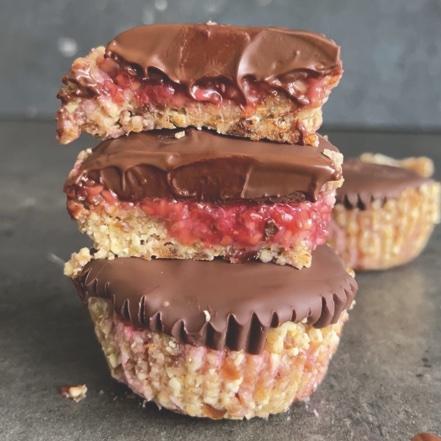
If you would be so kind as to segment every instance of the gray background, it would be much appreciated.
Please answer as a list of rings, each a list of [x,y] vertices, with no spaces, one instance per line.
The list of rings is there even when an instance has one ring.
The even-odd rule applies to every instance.
[[[60,84],[59,79],[67,70],[74,57],[86,54],[90,48],[105,43],[122,30],[144,23],[175,22],[204,22],[210,20],[231,24],[287,26],[293,28],[306,28],[325,33],[341,45],[345,71],[343,80],[325,107],[325,122],[327,126],[431,130],[439,130],[441,126],[441,0],[199,0],[0,0],[0,117],[52,118],[57,106],[55,96]]]

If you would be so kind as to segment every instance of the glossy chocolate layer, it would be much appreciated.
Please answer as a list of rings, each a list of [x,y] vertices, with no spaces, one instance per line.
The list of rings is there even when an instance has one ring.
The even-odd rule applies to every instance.
[[[222,260],[208,261],[180,260],[156,260],[148,261],[138,258],[125,258],[93,260],[86,265],[76,282],[80,295],[84,297],[91,296],[111,299],[116,313],[135,327],[168,334],[182,342],[198,345],[204,345],[217,350],[227,347],[233,350],[243,350],[255,354],[263,351],[267,333],[270,327],[277,327],[288,321],[299,322],[306,319],[309,324],[319,328],[336,323],[343,310],[347,309],[351,304],[357,289],[356,281],[346,272],[342,262],[328,246],[322,246],[313,252],[312,267],[299,270],[292,267],[254,261],[246,264],[231,264]]]
[[[106,46],[106,54],[118,62],[122,62],[140,69],[145,78],[157,78],[159,72],[175,83],[183,85],[194,99],[198,84],[205,86],[214,79],[219,80],[239,90],[243,97],[247,97],[244,81],[263,83],[277,89],[282,89],[289,95],[298,98],[299,92],[293,84],[295,80],[311,75],[318,77],[333,73],[339,76],[342,72],[339,47],[332,41],[321,35],[306,31],[297,31],[281,28],[255,27],[242,27],[212,24],[159,24],[132,28],[120,34]]]
[[[102,184],[124,201],[138,201],[144,198],[166,198],[215,202],[245,200],[301,200],[305,198],[316,202],[323,184],[340,179],[340,172],[330,158],[323,153],[325,149],[335,151],[335,147],[324,138],[320,138],[320,147],[299,146],[262,141],[258,142],[218,135],[206,130],[187,129],[179,131],[170,130],[146,132],[104,141],[95,148],[90,156],[84,161],[78,174],[68,179],[65,188],[67,193],[79,187],[93,183]]]
[[[349,158],[344,160],[343,169],[344,182],[342,187],[337,190],[337,203],[343,204],[348,208],[356,208],[365,209],[369,207],[373,201],[378,200],[383,202],[397,197],[407,188],[415,188],[431,180],[410,170],[402,168],[364,162],[355,158]]]

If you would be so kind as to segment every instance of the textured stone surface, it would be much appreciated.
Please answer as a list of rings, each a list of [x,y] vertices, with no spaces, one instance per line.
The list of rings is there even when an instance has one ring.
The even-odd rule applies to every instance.
[[[55,144],[53,123],[0,123],[0,200],[2,204],[0,215],[0,439],[7,441],[36,440],[46,441],[103,440],[267,440],[350,441],[410,440],[417,432],[428,431],[441,434],[440,406],[441,396],[441,294],[439,270],[441,266],[441,227],[437,228],[424,254],[412,264],[390,271],[358,275],[360,288],[357,304],[345,329],[340,348],[333,360],[325,382],[307,404],[295,404],[288,413],[263,420],[240,422],[195,420],[147,405],[144,409],[139,400],[111,380],[103,357],[94,336],[90,320],[68,280],[63,277],[59,259],[66,260],[71,252],[86,244],[65,212],[62,184],[79,149],[96,143],[87,136],[68,148]],[[395,134],[334,132],[329,138],[345,152],[379,151],[400,157],[407,155],[425,154],[433,157],[438,168],[437,179],[441,179],[441,136]],[[85,384],[88,388],[87,398],[77,404],[59,395],[56,389],[64,384]]]
[[[2,0],[0,19],[0,51],[2,55],[0,91],[0,116],[22,115],[42,117],[52,116],[56,107],[55,94],[60,85],[59,78],[66,72],[74,57],[86,54],[93,47],[105,43],[117,33],[130,27],[144,23],[177,22],[205,22],[211,19],[222,23],[253,25],[273,25],[321,31],[341,44],[346,76],[325,107],[325,122],[347,127],[441,127],[441,94],[439,84],[441,69],[441,2],[437,0],[246,0],[242,1],[230,0],[132,0],[128,2],[113,0]]]

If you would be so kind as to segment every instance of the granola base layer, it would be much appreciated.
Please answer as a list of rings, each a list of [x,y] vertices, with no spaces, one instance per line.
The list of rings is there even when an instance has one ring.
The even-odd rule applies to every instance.
[[[337,348],[344,323],[348,317],[346,310],[336,324],[320,329],[301,323],[289,322],[270,330],[264,352],[260,355],[251,355],[241,351],[224,350],[220,351],[178,343],[175,339],[166,335],[137,329],[124,323],[113,311],[111,301],[98,298],[90,298],[88,302],[89,311],[95,325],[95,332],[102,347],[112,375],[117,380],[129,386],[135,393],[172,411],[196,417],[205,417],[213,419],[237,419],[263,417],[286,411],[293,402],[307,399],[316,389],[324,378],[331,358]]]
[[[440,185],[435,182],[422,185],[418,188],[408,188],[396,198],[385,201],[375,200],[370,207],[364,210],[357,208],[349,209],[341,204],[336,204],[333,209],[328,244],[332,246],[343,259],[347,265],[356,270],[382,270],[405,264],[417,257],[425,247],[436,223],[440,221]]]
[[[297,268],[307,267],[311,266],[311,253],[317,245],[321,245],[325,242],[328,232],[322,222],[328,223],[330,216],[330,212],[321,214],[323,218],[316,227],[323,238],[317,243],[311,243],[311,234],[314,234],[314,223],[305,222],[301,231],[292,236],[290,231],[285,232],[287,236],[284,243],[271,241],[272,237],[265,239],[265,234],[257,234],[255,245],[240,245],[230,237],[228,242],[207,245],[201,240],[192,240],[186,244],[176,238],[163,221],[147,216],[139,206],[133,206],[128,209],[124,207],[115,205],[104,206],[91,206],[87,208],[79,202],[75,202],[75,208],[70,201],[71,213],[75,213],[75,218],[81,231],[89,236],[93,242],[93,246],[97,251],[96,258],[130,257],[141,257],[148,260],[155,258],[162,258],[212,260],[216,257],[221,257],[234,263],[245,262],[250,259],[258,259],[264,262],[274,262],[280,265],[291,265]],[[330,208],[334,203],[334,196],[333,192],[325,196],[330,202]]]

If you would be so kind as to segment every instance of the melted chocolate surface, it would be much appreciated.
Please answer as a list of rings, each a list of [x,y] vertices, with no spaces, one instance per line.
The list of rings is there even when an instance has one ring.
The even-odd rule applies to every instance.
[[[331,40],[322,35],[311,32],[269,27],[244,27],[221,25],[214,24],[161,24],[136,27],[119,34],[106,46],[106,55],[119,63],[133,67],[146,79],[160,79],[163,74],[173,82],[184,86],[189,94],[195,99],[198,86],[207,87],[215,79],[221,88],[231,86],[240,93],[241,97],[247,99],[247,88],[250,83],[264,83],[273,88],[282,90],[294,98],[301,96],[294,82],[307,76],[320,77],[329,74],[342,75],[342,64],[340,58],[340,48]],[[240,100],[233,92],[229,98]]]
[[[322,246],[313,252],[312,267],[299,270],[292,267],[254,261],[244,264],[231,264],[222,260],[206,261],[160,259],[149,261],[138,258],[119,258],[112,260],[100,259],[89,262],[75,281],[81,296],[103,297],[112,300],[115,312],[125,321],[130,323],[136,328],[142,328],[171,335],[181,342],[206,346],[218,350],[228,347],[233,350],[244,350],[253,354],[262,353],[269,327],[277,327],[288,321],[300,322],[305,319],[313,326],[320,328],[337,322],[342,312],[350,306],[357,290],[357,283],[345,270],[342,262],[328,246]]]
[[[342,187],[337,190],[337,203],[343,204],[348,208],[355,208],[366,209],[376,200],[381,200],[384,202],[390,199],[395,198],[406,189],[410,187],[415,188],[431,180],[410,170],[398,167],[368,163],[355,158],[347,158],[343,164],[343,172],[344,182]]]
[[[135,202],[147,198],[169,198],[177,200],[192,200],[208,202],[249,201],[285,201],[306,199],[316,201],[324,184],[340,179],[340,171],[326,154],[326,150],[338,151],[331,143],[321,136],[319,147],[290,145],[263,141],[255,142],[238,138],[218,135],[213,132],[191,128],[184,130],[168,130],[145,132],[107,140],[98,145],[84,161],[76,176],[70,176],[64,190],[69,193],[94,184],[99,184],[115,193],[120,200]]]

